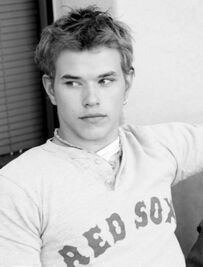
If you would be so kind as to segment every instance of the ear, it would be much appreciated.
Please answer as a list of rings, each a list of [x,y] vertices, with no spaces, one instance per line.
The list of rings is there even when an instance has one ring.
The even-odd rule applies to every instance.
[[[131,68],[130,72],[127,74],[126,74],[125,78],[126,86],[125,95],[125,99],[129,98],[128,97],[129,91],[132,86],[134,77],[134,68]]]
[[[46,92],[49,97],[50,100],[53,105],[56,105],[55,92],[54,94],[53,82],[50,77],[46,74],[45,73],[42,77],[42,80],[44,88]]]

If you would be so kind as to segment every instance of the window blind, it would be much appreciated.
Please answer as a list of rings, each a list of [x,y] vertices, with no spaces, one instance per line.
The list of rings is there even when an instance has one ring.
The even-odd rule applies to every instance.
[[[38,38],[37,32],[38,22],[36,0],[1,0],[0,3],[0,155],[23,150],[40,144],[44,142],[45,130],[45,117],[43,105],[43,91],[41,87],[41,79],[40,74],[34,63],[33,57]]]

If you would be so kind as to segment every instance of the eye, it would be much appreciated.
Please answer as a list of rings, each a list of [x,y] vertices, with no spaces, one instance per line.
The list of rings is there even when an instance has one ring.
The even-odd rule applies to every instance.
[[[69,80],[71,81],[65,81],[65,84],[69,87],[77,87],[81,86],[81,83],[77,81],[73,81]]]
[[[105,86],[107,86],[114,82],[116,80],[113,78],[106,78],[99,80],[99,84]]]

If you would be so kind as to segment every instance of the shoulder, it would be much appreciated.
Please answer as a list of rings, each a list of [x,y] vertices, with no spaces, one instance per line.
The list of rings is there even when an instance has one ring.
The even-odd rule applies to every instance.
[[[50,166],[51,167],[53,163],[57,163],[57,160],[60,161],[60,159],[67,159],[65,160],[71,159],[71,151],[66,147],[58,145],[54,143],[49,140],[47,140],[47,142],[39,146],[31,148],[9,163],[0,170],[0,174],[1,173],[5,172],[9,170],[21,171],[25,170],[23,171],[29,170],[29,172],[39,170],[39,171],[48,166]]]
[[[142,144],[158,142],[161,142],[161,140],[166,139],[171,135],[171,131],[175,131],[176,125],[176,123],[170,123],[166,124],[162,124],[146,125],[136,125],[136,126],[128,124],[129,125],[123,125],[121,129],[122,133],[123,132],[127,139],[136,139],[136,141]]]
[[[2,168],[0,170],[0,182],[3,183],[15,184],[16,186],[23,187],[29,181],[34,184],[36,179],[32,179],[36,176],[36,173],[39,173],[44,161],[45,157],[44,153],[44,149],[43,149],[46,144],[39,146],[28,150],[10,162]]]
[[[197,125],[185,123],[177,122],[172,122],[168,123],[163,123],[157,124],[136,126],[130,125],[124,125],[120,128],[125,132],[126,135],[131,134],[129,135],[133,135],[136,137],[154,137],[160,140],[160,141],[165,139],[167,140],[174,136],[179,137],[177,136],[182,136],[191,134],[191,135],[196,133],[194,132],[203,132],[203,124],[199,124]]]
[[[9,170],[15,169],[15,171],[22,169],[26,169],[27,167],[31,168],[35,168],[36,166],[36,164],[40,164],[46,156],[47,156],[46,149],[47,144],[46,143],[44,144],[30,149],[26,151],[3,167],[0,171],[0,175],[1,174]]]
[[[33,186],[33,187],[41,182],[45,178],[47,179],[52,173],[53,168],[57,169],[57,162],[58,162],[65,157],[63,152],[59,146],[53,144],[48,140],[45,144],[32,148],[28,150],[15,159],[10,162],[1,169],[0,170],[0,179],[3,178],[10,182],[23,187],[29,186],[27,187]],[[68,157],[66,154],[66,160]]]
[[[63,146],[58,145],[48,140],[45,144],[31,149],[25,152],[20,156],[5,166],[0,170],[0,178],[3,177],[19,185],[31,187],[38,186],[42,183],[50,183],[54,180],[55,183],[59,176],[68,175],[68,176],[72,175],[76,173],[78,169],[77,158],[81,158],[79,152],[75,149]]]
[[[185,146],[191,146],[195,143],[202,144],[203,136],[203,124],[194,125],[186,123],[176,122],[172,122],[168,123],[163,123],[151,125],[136,126],[130,125],[125,125],[120,128],[129,141],[129,139],[134,139],[138,142],[143,146],[152,146],[157,145],[165,148],[171,151],[175,151]]]

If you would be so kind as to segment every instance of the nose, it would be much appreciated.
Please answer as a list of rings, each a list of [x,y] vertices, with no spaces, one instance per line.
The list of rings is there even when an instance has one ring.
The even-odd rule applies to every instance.
[[[83,106],[86,107],[91,107],[99,105],[100,103],[99,88],[96,87],[98,86],[95,86],[91,84],[92,85],[88,85],[84,88],[83,97]]]

